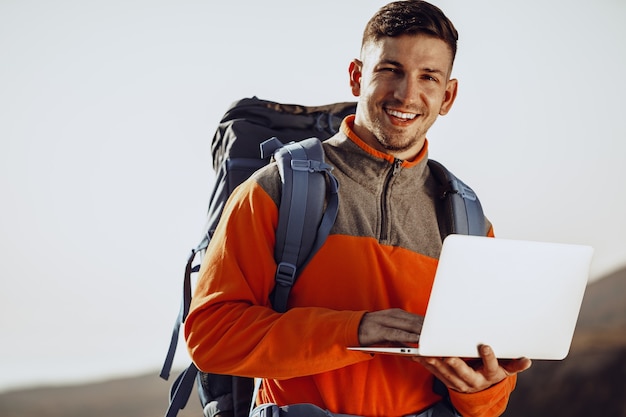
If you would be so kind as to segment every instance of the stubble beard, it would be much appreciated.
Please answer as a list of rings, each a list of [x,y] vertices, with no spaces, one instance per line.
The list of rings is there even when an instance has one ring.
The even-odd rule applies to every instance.
[[[375,128],[373,133],[376,140],[382,148],[391,153],[401,153],[411,149],[418,141],[419,134],[409,137],[404,137],[405,133],[401,132],[389,132],[388,129],[383,128],[382,124],[378,120],[374,125]]]

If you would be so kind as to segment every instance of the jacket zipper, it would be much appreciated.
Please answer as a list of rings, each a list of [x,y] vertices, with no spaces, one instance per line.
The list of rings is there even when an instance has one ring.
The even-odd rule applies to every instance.
[[[390,230],[390,226],[388,223],[388,218],[389,214],[387,209],[388,205],[387,202],[389,198],[390,189],[392,180],[398,173],[401,169],[401,165],[403,161],[399,159],[395,159],[392,166],[388,172],[384,183],[381,198],[381,229],[379,238],[381,242],[386,242],[389,236]]]

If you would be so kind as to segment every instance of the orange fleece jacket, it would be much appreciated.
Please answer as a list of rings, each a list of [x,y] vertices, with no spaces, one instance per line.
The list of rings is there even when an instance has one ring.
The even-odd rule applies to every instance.
[[[290,295],[288,312],[280,314],[273,311],[268,299],[274,285],[275,262],[273,257],[280,193],[280,180],[275,166],[269,165],[233,192],[207,251],[185,326],[185,334],[190,354],[199,369],[208,372],[264,378],[259,401],[279,404],[312,403],[337,413],[377,417],[400,416],[421,411],[441,399],[432,389],[433,376],[409,358],[380,355],[375,356],[346,350],[348,346],[358,345],[358,326],[363,315],[368,311],[397,308],[424,315],[441,247],[441,239],[437,222],[436,184],[427,167],[427,145],[414,161],[398,161],[367,146],[351,130],[352,116],[344,121],[341,132],[325,143],[326,156],[340,182],[340,211],[335,225],[325,244],[301,274]],[[511,377],[482,392],[471,394],[450,393],[452,402],[463,416],[498,416],[504,411],[516,379]],[[489,222],[486,234],[492,234]]]

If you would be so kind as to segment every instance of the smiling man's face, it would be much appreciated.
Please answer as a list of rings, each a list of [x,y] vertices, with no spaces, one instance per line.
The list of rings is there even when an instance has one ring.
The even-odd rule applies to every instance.
[[[452,64],[452,52],[445,42],[437,38],[422,34],[383,38],[375,42],[371,42],[363,47],[361,60],[355,60],[349,65],[350,81],[353,94],[359,98],[354,127],[355,133],[368,144],[376,149],[394,155],[397,159],[410,160],[416,156],[423,147],[427,132],[438,116],[447,114],[455,99],[457,90],[457,80],[450,79]]]

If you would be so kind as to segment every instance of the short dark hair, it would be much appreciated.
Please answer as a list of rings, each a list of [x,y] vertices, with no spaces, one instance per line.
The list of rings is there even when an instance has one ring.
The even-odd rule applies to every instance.
[[[439,8],[425,1],[417,0],[405,0],[392,2],[382,7],[368,22],[363,33],[362,46],[371,41],[377,41],[384,37],[394,37],[402,35],[426,34],[442,40],[451,48],[453,62],[457,51],[458,32],[452,23]]]

